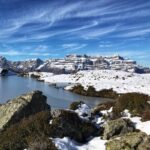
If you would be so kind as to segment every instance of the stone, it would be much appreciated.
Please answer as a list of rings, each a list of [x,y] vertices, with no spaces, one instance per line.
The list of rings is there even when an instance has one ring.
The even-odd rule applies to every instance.
[[[120,119],[112,120],[110,121],[105,124],[104,129],[104,134],[103,139],[106,139],[107,140],[115,136],[123,135],[123,134],[134,131],[135,129],[133,124],[129,119],[125,119],[119,118]]]
[[[4,127],[9,126],[21,120],[21,119],[37,113],[38,112],[45,110],[50,110],[50,106],[46,103],[46,96],[42,95],[42,92],[38,91],[33,91],[33,92],[25,94],[16,98],[12,100],[10,100],[6,103],[2,105],[0,105],[0,129],[1,131]]]
[[[98,130],[96,126],[89,121],[81,119],[78,115],[78,114],[73,111],[68,110],[64,110],[60,109],[61,110],[56,110],[52,111],[52,123],[51,121],[50,127],[51,131],[50,131],[49,135],[51,135],[51,137],[56,138],[70,137],[72,139],[76,140],[78,142],[85,142],[87,141],[89,137],[96,135],[98,132]]]
[[[144,133],[142,132],[129,132],[131,133],[127,133],[126,135],[119,137],[121,138],[111,140],[106,143],[106,150],[150,150],[150,137]]]
[[[94,115],[98,115],[101,114],[101,111],[106,110],[108,110],[115,105],[115,101],[107,101],[109,102],[102,103],[94,107],[94,110],[93,108],[92,112]]]

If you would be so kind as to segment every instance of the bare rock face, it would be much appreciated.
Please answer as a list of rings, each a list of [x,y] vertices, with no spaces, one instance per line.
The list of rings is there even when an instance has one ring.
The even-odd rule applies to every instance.
[[[106,150],[149,150],[150,148],[150,137],[144,133],[142,132],[132,132],[128,133],[126,135],[122,136],[118,139],[113,139],[107,142],[106,145]]]
[[[98,130],[95,125],[88,121],[82,120],[78,115],[78,114],[72,111],[68,110],[58,109],[60,110],[55,110],[51,113],[53,120],[52,118],[52,123],[50,124],[50,128],[49,135],[51,135],[51,137],[56,138],[70,137],[70,138],[82,143],[87,142],[88,139],[92,136],[96,135],[98,132]]]
[[[133,132],[135,130],[134,127],[133,123],[129,120],[128,119],[124,119],[120,118],[120,119],[113,120],[108,122],[104,127],[104,136],[103,138],[107,140],[113,137],[125,134],[129,132]]]
[[[33,91],[33,92],[25,94],[7,102],[6,104],[0,105],[0,129],[1,131],[4,127],[9,126],[19,121],[23,118],[27,117],[41,111],[48,110],[50,110],[50,106],[46,103],[46,96],[42,95],[42,92],[40,91]]]

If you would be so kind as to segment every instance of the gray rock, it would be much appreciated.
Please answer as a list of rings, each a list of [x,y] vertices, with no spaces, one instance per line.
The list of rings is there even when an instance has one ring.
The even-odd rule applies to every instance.
[[[150,137],[144,133],[142,132],[129,132],[131,133],[127,133],[126,135],[119,137],[121,138],[111,140],[107,143],[106,144],[106,150],[150,150]]]
[[[62,115],[62,113],[66,110],[58,109],[54,109],[56,110],[52,110],[51,114],[52,118],[56,118]]]
[[[80,118],[77,113],[74,112],[69,110],[65,110],[59,109],[61,110],[56,110],[52,111],[52,123],[50,125],[50,130],[51,128],[49,135],[51,135],[51,137],[56,138],[70,137],[70,138],[75,140],[79,142],[86,142],[88,138],[97,134],[98,132],[98,130],[95,125],[90,122],[91,121],[86,121]]]
[[[125,134],[126,133],[134,131],[134,129],[135,129],[133,124],[130,120],[126,119],[125,119],[119,118],[121,119],[118,119],[110,121],[107,123],[106,124],[104,127],[104,134],[103,138],[108,140],[109,139],[112,137]]]
[[[22,118],[27,117],[41,111],[46,110],[50,110],[50,106],[46,103],[46,96],[42,95],[42,92],[38,91],[36,91],[29,93],[25,94],[7,102],[6,104],[0,105],[0,130],[4,129],[3,128],[3,127],[11,125],[21,120]]]

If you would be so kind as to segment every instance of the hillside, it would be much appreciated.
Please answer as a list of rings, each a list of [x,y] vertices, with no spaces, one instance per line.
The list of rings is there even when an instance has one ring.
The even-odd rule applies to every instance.
[[[69,74],[55,75],[51,73],[31,73],[33,74],[37,74],[40,76],[40,80],[45,80],[43,81],[48,82],[51,84],[56,84],[56,86],[64,86],[66,90],[68,90],[72,89],[72,87],[78,84],[81,84],[84,88],[85,90],[90,86],[94,87],[97,90],[95,91],[99,91],[105,89],[111,89],[111,88],[118,93],[137,92],[144,93],[150,95],[150,74],[143,74],[131,73],[122,71],[106,70],[95,70],[91,71],[79,71],[78,73],[74,74]]]

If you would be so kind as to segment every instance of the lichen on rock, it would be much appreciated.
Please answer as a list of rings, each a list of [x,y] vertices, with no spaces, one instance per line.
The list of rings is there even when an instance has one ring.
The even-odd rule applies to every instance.
[[[46,96],[42,95],[42,92],[40,91],[33,91],[33,92],[25,94],[14,99],[9,101],[6,103],[2,105],[0,105],[0,129],[1,131],[4,127],[9,126],[21,120],[22,118],[27,117],[41,111],[46,110],[50,110],[50,106],[46,103]]]
[[[106,150],[149,150],[150,146],[150,137],[144,133],[142,132],[131,132],[127,134],[123,136],[122,135],[119,139],[115,139],[111,140],[110,141],[106,143]]]
[[[113,137],[125,134],[126,133],[131,132],[135,130],[133,123],[128,119],[124,119],[120,118],[121,119],[112,120],[106,123],[104,127],[104,134],[103,138],[107,140]]]

